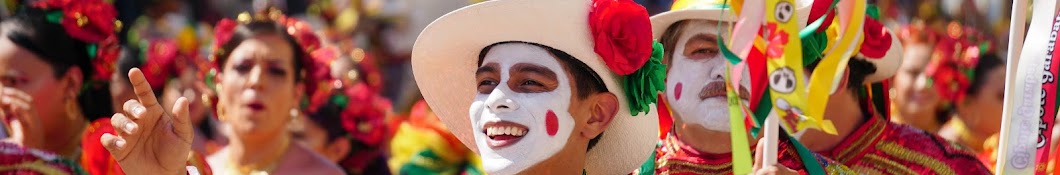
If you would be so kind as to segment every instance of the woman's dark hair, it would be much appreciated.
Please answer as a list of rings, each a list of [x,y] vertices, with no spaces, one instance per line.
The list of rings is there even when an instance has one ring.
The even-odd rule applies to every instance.
[[[517,43],[530,45],[542,48],[549,52],[552,55],[568,70],[573,78],[572,82],[574,82],[572,86],[576,89],[575,94],[580,99],[588,98],[590,95],[598,93],[609,92],[599,75],[584,63],[563,51],[541,44],[522,41],[505,41],[492,44],[483,48],[480,52],[478,56],[477,66],[481,66],[486,55],[492,47],[503,44]],[[598,143],[603,134],[602,133],[588,142],[588,149],[590,150]]]
[[[230,39],[221,46],[221,51],[214,51],[217,66],[222,67],[217,70],[219,71],[223,71],[223,67],[232,51],[244,41],[259,35],[275,34],[282,36],[287,43],[291,47],[293,54],[292,61],[294,65],[295,77],[295,82],[302,80],[304,72],[302,73],[303,64],[300,59],[309,54],[302,49],[297,41],[294,37],[287,33],[285,28],[281,25],[271,20],[254,20],[248,23],[241,23],[236,26]]]
[[[317,112],[309,114],[308,117],[314,123],[318,125],[326,131],[327,137],[326,141],[331,141],[335,139],[346,136],[347,131],[343,128],[340,114],[341,114],[344,107],[330,102],[319,108]]]
[[[81,69],[83,76],[82,80],[83,84],[77,100],[83,115],[90,121],[103,117],[108,117],[114,113],[111,108],[111,97],[107,83],[101,83],[90,81],[95,70],[92,64],[92,58],[86,50],[89,44],[74,38],[67,34],[63,26],[47,21],[45,10],[34,8],[25,8],[13,16],[5,19],[0,23],[0,27],[5,37],[19,47],[26,49],[39,57],[53,69],[55,78],[60,78],[75,66]]]
[[[1002,59],[995,53],[989,53],[983,54],[980,58],[973,71],[976,75],[965,93],[969,96],[975,96],[982,88],[988,80],[988,73],[996,68],[1001,67],[1004,63]]]

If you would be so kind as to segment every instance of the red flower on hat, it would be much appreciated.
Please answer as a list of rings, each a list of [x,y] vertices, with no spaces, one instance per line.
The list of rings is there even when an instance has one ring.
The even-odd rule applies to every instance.
[[[864,38],[860,48],[860,53],[870,59],[878,59],[884,57],[892,44],[892,38],[890,33],[887,28],[874,19],[866,17],[865,23],[863,29]]]
[[[64,27],[67,33],[72,37],[87,43],[94,43],[99,42],[114,34],[117,27],[115,21],[117,13],[113,6],[100,0],[53,0],[39,2],[33,6],[40,8],[62,10],[62,16],[59,23]]]
[[[633,73],[646,63],[652,54],[652,31],[647,12],[644,8],[631,0],[594,0],[589,13],[589,22],[590,28],[594,41],[594,50],[604,61],[611,71],[619,75],[627,75]]]

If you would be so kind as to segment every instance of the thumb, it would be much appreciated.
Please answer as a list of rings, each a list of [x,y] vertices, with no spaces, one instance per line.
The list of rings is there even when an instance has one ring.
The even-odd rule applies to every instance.
[[[25,127],[21,121],[21,120],[16,118],[12,118],[11,120],[10,118],[9,126],[11,131],[9,139],[18,143],[17,144],[24,146],[26,146],[25,139]]]
[[[126,144],[126,140],[114,135],[110,133],[104,133],[100,138],[101,143],[115,159],[117,161],[121,161],[125,159],[127,153],[123,152],[125,148]]]
[[[176,102],[172,108],[174,128],[173,132],[177,134],[180,138],[188,143],[191,143],[194,136],[194,131],[192,125],[190,121],[189,102],[186,97],[180,97]]]

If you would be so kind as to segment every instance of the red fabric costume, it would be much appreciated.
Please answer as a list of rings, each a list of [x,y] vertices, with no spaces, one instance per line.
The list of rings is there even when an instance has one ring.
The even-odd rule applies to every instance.
[[[878,117],[871,117],[838,145],[833,150],[820,153],[846,165],[858,172],[866,174],[959,174],[963,175],[990,174],[989,170],[979,161],[975,155],[948,142],[938,136],[909,126],[890,123]]]
[[[0,142],[0,174],[86,174],[75,162],[63,159],[57,155],[45,152],[40,150],[24,148],[16,144],[5,142]]]
[[[656,174],[691,175],[711,174],[726,175],[733,174],[732,169],[732,157],[731,153],[716,154],[702,153],[687,145],[671,133],[662,141],[663,143],[657,148],[656,155]],[[797,151],[793,145],[785,139],[781,139],[781,143],[778,146],[778,153],[780,156],[778,163],[798,172],[803,175],[807,174],[802,161],[798,155]],[[821,165],[827,174],[853,174],[853,171],[836,162],[817,154],[813,155]]]

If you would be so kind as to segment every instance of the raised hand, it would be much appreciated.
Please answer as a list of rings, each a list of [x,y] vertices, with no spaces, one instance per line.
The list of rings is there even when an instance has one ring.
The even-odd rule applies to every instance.
[[[0,90],[0,118],[8,127],[8,131],[9,137],[4,139],[3,141],[17,144],[29,148],[42,148],[44,142],[43,127],[37,114],[32,105],[32,96],[18,89],[9,87],[2,87]]]
[[[172,108],[171,113],[167,113],[160,105],[141,70],[134,68],[128,74],[131,83],[138,100],[128,100],[123,107],[124,113],[117,113],[112,116],[111,122],[118,135],[104,134],[101,138],[101,142],[118,162],[125,174],[186,174],[185,166],[190,152],[194,133],[189,117],[188,106],[188,100],[182,97],[178,99]]]

